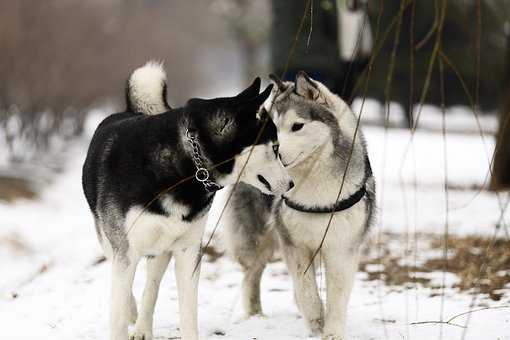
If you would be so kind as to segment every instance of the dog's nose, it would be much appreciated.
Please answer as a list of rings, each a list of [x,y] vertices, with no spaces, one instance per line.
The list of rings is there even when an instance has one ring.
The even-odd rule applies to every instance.
[[[291,180],[288,184],[288,190],[291,190],[295,185],[293,181]]]

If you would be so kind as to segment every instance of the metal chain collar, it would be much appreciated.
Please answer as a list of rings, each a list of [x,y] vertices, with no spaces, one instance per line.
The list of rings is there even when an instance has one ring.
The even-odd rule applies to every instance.
[[[211,177],[209,172],[205,166],[205,161],[202,155],[196,134],[196,131],[191,129],[187,129],[186,134],[188,141],[192,148],[192,159],[194,164],[196,168],[195,177],[196,180],[204,185],[205,189],[209,192],[214,192],[219,190],[224,187],[214,181]]]

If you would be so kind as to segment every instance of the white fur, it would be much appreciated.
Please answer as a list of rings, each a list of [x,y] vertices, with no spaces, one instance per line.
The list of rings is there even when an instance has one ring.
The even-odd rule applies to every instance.
[[[171,214],[167,217],[143,211],[143,207],[133,207],[128,211],[124,220],[124,227],[128,234],[127,239],[129,246],[126,263],[123,259],[112,258],[112,295],[111,340],[127,340],[127,325],[132,319],[136,319],[135,329],[131,339],[136,340],[152,340],[153,318],[154,308],[157,298],[160,283],[171,257],[174,256],[176,261],[175,268],[179,299],[181,340],[197,340],[197,299],[199,268],[193,273],[196,265],[207,214],[189,223],[181,221],[181,216],[189,214],[188,207],[166,198],[162,203],[163,208]],[[274,192],[282,193],[288,190],[290,178],[269,144],[262,144],[254,147],[251,157],[240,179],[264,188],[257,179],[257,174],[261,174],[269,181]],[[143,295],[140,312],[137,318],[131,291],[135,269],[141,257],[149,255],[155,257],[148,262],[147,273],[147,280]],[[248,157],[250,148],[246,148],[236,159],[234,170],[225,180],[229,185],[235,181]]]
[[[283,204],[280,212],[295,247],[284,247],[284,256],[293,279],[297,304],[312,331],[316,333],[320,327],[317,323],[325,312],[323,335],[325,339],[344,339],[344,327],[348,302],[359,260],[358,243],[367,219],[364,202],[362,201],[349,209],[335,214],[320,254],[326,273],[327,299],[326,310],[323,312],[315,281],[315,271],[312,267],[306,275],[303,272],[310,260],[310,252],[318,248],[329,220],[330,214],[311,214],[299,212]],[[341,177],[337,171],[332,171],[337,167],[338,158],[332,156],[333,148],[327,126],[320,122],[308,122],[300,131],[290,132],[290,125],[301,120],[294,112],[288,112],[277,121],[282,158],[291,158],[301,154],[295,163],[289,168],[289,172],[296,183],[296,187],[285,195],[294,201],[309,206],[327,206],[335,203],[341,184]],[[355,116],[346,104],[321,84],[316,81],[321,95],[317,100],[324,100],[324,104],[328,106],[337,119],[343,135],[349,139],[353,138],[356,121]],[[357,190],[364,175],[363,171],[351,170],[346,178],[340,199],[347,198]],[[357,138],[359,144],[361,136]]]
[[[167,110],[167,107],[165,103],[163,89],[166,83],[166,73],[162,64],[154,61],[150,61],[143,66],[135,70],[131,75],[128,81],[128,85],[129,97],[135,111],[151,115],[158,114]]]
[[[178,286],[180,317],[181,338],[187,340],[197,340],[197,297],[199,269],[193,273],[198,259],[200,244],[206,220],[206,214],[190,223],[181,221],[181,216],[187,213],[188,208],[168,199],[162,205],[171,213],[169,218],[147,212],[142,212],[142,207],[131,208],[127,213],[124,224],[125,230],[129,230],[128,238],[129,246],[127,257],[129,261],[113,256],[112,261],[112,291],[111,340],[124,340],[128,338],[127,325],[134,318],[124,311],[131,310],[131,315],[136,308],[132,308],[133,300],[131,291],[135,269],[141,257],[150,255],[155,257],[148,260],[147,273],[147,280],[143,295],[140,312],[136,320],[135,329],[131,339],[138,340],[152,340],[153,314],[160,283],[172,255],[176,258],[176,278]]]
[[[112,259],[111,340],[126,340],[128,336],[128,323],[136,319],[135,329],[131,339],[136,340],[152,340],[153,316],[160,283],[171,257],[175,256],[175,269],[179,300],[181,340],[198,340],[197,315],[197,300],[199,267],[195,269],[200,251],[200,246],[207,214],[189,223],[182,221],[182,216],[189,214],[188,207],[166,198],[162,203],[163,208],[170,213],[167,217],[147,212],[141,206],[130,208],[124,219],[124,228],[127,232],[127,241],[129,245],[126,258],[114,256],[108,242],[104,242],[105,250]],[[166,111],[167,107],[163,92],[166,78],[162,65],[151,62],[134,71],[128,82],[128,93],[134,110],[147,114],[157,114]],[[257,175],[262,175],[271,185],[272,193],[282,193],[288,190],[291,179],[278,158],[274,153],[270,144],[255,145],[240,179],[269,193],[262,183],[257,179]],[[137,316],[136,305],[131,292],[134,274],[140,257],[151,255],[147,268],[147,280],[142,299],[140,312]],[[236,159],[235,166],[231,174],[222,179],[221,184],[228,185],[234,183],[240,175],[244,165],[248,159],[251,147],[247,147]],[[182,128],[180,136],[182,145],[188,146],[185,133],[186,129]]]
[[[171,257],[171,253],[164,253],[152,259],[147,259],[147,272],[146,285],[144,290],[140,312],[136,319],[135,330],[133,336],[133,340],[139,340],[152,339],[153,329],[153,317],[155,305],[158,295],[159,288],[161,280],[167,268]]]
[[[282,221],[284,226],[283,233],[276,232],[290,274],[293,280],[295,298],[299,309],[313,334],[321,333],[323,339],[334,340],[345,339],[344,331],[348,303],[359,260],[359,247],[368,217],[366,210],[367,199],[363,199],[351,208],[334,214],[326,239],[318,256],[308,272],[303,273],[311,260],[312,254],[319,246],[328,224],[331,213],[304,213],[290,208],[284,203],[273,211],[268,223],[274,223],[275,228],[282,228],[278,221]],[[295,188],[284,195],[291,200],[306,206],[330,206],[334,204],[339,192],[346,159],[345,149],[340,156],[332,142],[331,127],[320,121],[310,121],[298,115],[294,109],[278,113],[274,106],[271,111],[277,126],[281,157],[295,183]],[[225,229],[227,234],[225,240],[229,249],[242,265],[244,273],[243,289],[244,303],[247,315],[262,313],[259,303],[258,290],[261,274],[274,251],[272,237],[274,229],[268,228],[268,235],[261,235],[253,245],[244,239],[250,238],[237,232],[235,223],[245,225],[251,221],[239,220],[240,212],[231,210],[226,213]],[[308,80],[315,84],[302,93],[312,93],[313,100],[328,109],[335,117],[343,138],[353,140],[357,117],[344,102],[320,83],[303,77],[300,84],[305,87]],[[359,189],[365,175],[364,168],[365,162],[361,130],[355,140],[353,157],[339,200],[347,198]],[[325,306],[320,298],[315,277],[316,266],[320,262],[324,265],[327,296]],[[294,123],[305,123],[301,130],[291,131]],[[373,191],[373,180],[369,179],[367,189]],[[249,232],[250,227],[240,229]]]
[[[340,186],[341,179],[336,171],[338,164],[338,156],[331,157],[333,152],[332,137],[329,132],[329,128],[323,123],[318,121],[305,122],[303,118],[299,117],[292,108],[285,115],[279,115],[275,122],[277,126],[281,157],[291,176],[296,181],[296,187],[290,192],[286,196],[308,206],[318,205],[325,206],[331,205],[336,201]],[[314,81],[321,95],[316,99],[322,102],[336,118],[343,137],[351,141],[353,140],[357,121],[356,116],[344,101],[330,92],[321,82]],[[364,165],[364,158],[356,155],[362,154],[361,145],[362,133],[359,129],[356,137],[354,153],[342,191],[340,200],[348,197],[358,190],[365,173],[356,169],[360,160]],[[293,132],[291,128],[294,123],[306,123],[301,130]],[[344,155],[345,159],[349,155]]]
[[[222,184],[227,185],[236,181],[242,171],[240,181],[251,185],[257,188],[266,194],[279,195],[288,192],[291,178],[283,166],[280,159],[274,153],[272,144],[259,144],[252,147],[246,147],[236,158],[233,171],[226,178],[222,180]],[[261,183],[257,177],[259,175],[263,176],[269,183],[272,190],[270,191]]]

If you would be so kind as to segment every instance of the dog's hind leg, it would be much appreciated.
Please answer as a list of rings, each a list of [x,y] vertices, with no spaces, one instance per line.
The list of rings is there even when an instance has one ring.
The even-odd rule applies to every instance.
[[[124,340],[128,339],[128,330],[131,294],[133,281],[138,260],[115,255],[112,258],[112,273],[111,296],[110,339],[113,340]]]
[[[343,254],[339,253],[338,249],[325,252],[326,281],[327,291],[327,303],[324,333],[326,339],[337,340],[343,340],[347,309],[348,303],[351,293],[356,272],[358,267],[359,255],[357,250]]]
[[[133,340],[152,340],[153,330],[153,320],[154,310],[158,294],[161,281],[171,258],[171,253],[165,253],[155,257],[147,259],[147,276],[142,301],[140,313],[136,321],[135,330],[131,338]]]
[[[251,266],[243,267],[244,276],[242,286],[243,302],[243,306],[247,317],[257,315],[262,315],[262,311],[260,295],[260,283],[262,274],[265,267],[267,263],[255,263]]]
[[[196,241],[198,245],[189,246],[185,248],[178,249],[174,252],[175,260],[175,270],[179,301],[181,340],[198,340],[197,313],[197,303],[198,283],[200,271],[200,266],[198,263],[200,252],[200,241]]]
[[[238,260],[242,266],[244,274],[242,288],[243,300],[243,306],[247,317],[263,314],[261,303],[261,292],[260,285],[263,272],[268,262],[272,259],[277,243],[274,238],[274,234],[270,229],[264,232],[237,245],[245,251],[238,251]]]
[[[306,249],[302,249],[289,245],[282,247],[284,251],[285,260],[293,280],[294,290],[296,302],[313,335],[321,334],[323,323],[323,314],[322,303],[319,294],[315,277],[315,269],[313,264],[305,274],[305,271],[311,260],[311,253]]]

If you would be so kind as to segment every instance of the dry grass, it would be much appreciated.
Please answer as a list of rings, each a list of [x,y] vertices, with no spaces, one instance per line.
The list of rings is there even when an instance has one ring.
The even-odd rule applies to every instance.
[[[500,300],[504,293],[501,290],[505,289],[505,286],[510,284],[510,241],[501,239],[495,241],[492,247],[489,239],[471,236],[463,238],[457,237],[449,237],[448,247],[454,252],[446,262],[443,258],[431,259],[424,264],[424,267],[433,271],[438,271],[444,268],[448,272],[456,274],[461,281],[453,287],[463,290],[474,289],[478,293],[488,294],[492,300]],[[442,242],[436,239],[431,242],[431,246],[437,248],[443,247]]]
[[[495,301],[499,301],[505,294],[510,296],[510,241],[499,239],[490,247],[491,239],[473,236],[465,237],[449,237],[448,246],[448,258],[445,260],[441,253],[444,247],[443,241],[441,237],[429,235],[418,235],[421,242],[419,249],[421,259],[414,265],[408,265],[410,258],[403,255],[391,248],[390,244],[401,243],[392,235],[384,235],[382,240],[375,248],[373,244],[365,249],[364,258],[360,265],[360,271],[366,272],[368,281],[380,280],[389,286],[399,286],[410,287],[415,284],[419,284],[425,287],[440,288],[437,283],[431,277],[431,273],[444,271],[453,274],[458,278],[458,282],[449,287],[477,294],[483,294]],[[380,255],[374,255],[374,248],[378,249]]]
[[[5,177],[0,176],[0,201],[6,201],[10,203],[18,199],[22,198],[27,199],[32,199],[36,197],[36,193],[32,189],[29,181],[21,178]]]
[[[431,296],[440,295],[441,284],[439,279],[443,270],[455,276],[457,280],[447,282],[447,288],[481,295],[497,302],[503,298],[510,298],[510,241],[501,239],[496,241],[490,248],[491,239],[473,236],[465,237],[450,236],[448,244],[449,251],[447,261],[443,258],[442,253],[444,246],[442,236],[418,234],[418,249],[419,255],[416,260],[413,254],[403,246],[405,242],[400,234],[383,234],[379,243],[369,242],[364,248],[362,261],[360,262],[359,271],[365,273],[367,281],[374,281],[378,280],[395,290],[410,289],[419,286],[426,288],[431,288]],[[203,250],[207,262],[214,262],[226,255],[212,246],[207,246]],[[94,261],[93,265],[102,264],[106,260],[102,257]],[[488,256],[484,256],[489,247]],[[275,257],[276,262],[281,258]]]
[[[28,255],[32,253],[32,249],[29,245],[27,241],[21,236],[17,233],[13,232],[4,235],[0,237],[0,247],[7,250],[14,255]]]

